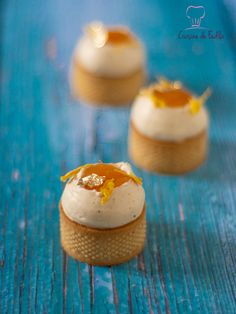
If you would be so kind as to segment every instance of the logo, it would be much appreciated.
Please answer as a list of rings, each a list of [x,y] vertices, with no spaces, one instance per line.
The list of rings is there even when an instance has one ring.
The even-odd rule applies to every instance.
[[[191,29],[202,28],[201,25],[202,19],[204,19],[205,15],[205,8],[202,6],[188,6],[186,10],[186,16],[189,20],[191,25],[191,27],[186,29]]]
[[[199,39],[203,39],[220,40],[224,39],[224,35],[221,31],[212,29],[204,26],[205,25],[205,21],[207,16],[205,7],[201,5],[189,5],[191,6],[187,6],[185,14],[188,21],[190,25],[182,30],[179,31],[177,38],[180,39],[186,39],[190,40]]]

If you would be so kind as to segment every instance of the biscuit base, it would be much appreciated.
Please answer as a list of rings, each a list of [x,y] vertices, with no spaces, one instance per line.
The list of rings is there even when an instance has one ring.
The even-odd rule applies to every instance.
[[[146,232],[146,209],[144,208],[141,215],[134,221],[123,226],[110,229],[98,229],[85,226],[73,221],[66,216],[62,207],[61,203],[59,204],[60,212],[60,220],[61,242],[63,248],[67,254],[80,261],[93,265],[108,266],[123,263],[128,261],[137,255],[143,250]]]
[[[152,139],[140,133],[135,126],[131,122],[129,133],[129,153],[130,157],[137,166],[146,170],[166,174],[183,174],[193,170],[202,164],[207,155],[208,145],[208,135],[206,130],[205,130],[196,136],[182,141],[168,141]]]
[[[76,99],[80,99],[83,101],[92,105],[101,106],[108,105],[119,106],[128,105],[134,99],[145,80],[145,72],[143,68],[141,68],[135,72],[129,75],[123,77],[115,78],[111,78],[107,77],[97,76],[84,69],[78,62],[73,61],[72,63],[70,77],[70,82],[72,94]]]

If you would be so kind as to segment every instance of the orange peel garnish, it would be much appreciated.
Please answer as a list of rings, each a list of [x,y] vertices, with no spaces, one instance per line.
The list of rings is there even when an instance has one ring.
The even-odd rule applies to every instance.
[[[78,174],[81,169],[91,165],[92,164],[86,164],[81,166],[80,166],[77,168],[67,173],[63,176],[60,177],[60,179],[62,182],[66,182],[68,179],[73,178]]]
[[[198,113],[206,101],[210,96],[212,92],[210,88],[208,87],[202,95],[198,97],[192,97],[189,102],[189,107],[190,113],[194,115]]]
[[[128,174],[128,173],[122,170],[117,168],[117,169],[114,170],[124,175],[125,176],[129,177],[131,179],[136,183],[138,184],[142,184],[142,179],[136,176],[132,173]]]
[[[102,205],[109,200],[110,197],[113,191],[115,186],[114,179],[110,179],[106,180],[104,184],[101,187],[99,191],[100,191],[102,195],[101,200],[102,201],[100,201]]]

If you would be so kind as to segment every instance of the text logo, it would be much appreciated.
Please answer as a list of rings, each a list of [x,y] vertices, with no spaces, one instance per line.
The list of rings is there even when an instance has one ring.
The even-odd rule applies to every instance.
[[[200,5],[191,5],[186,8],[186,17],[190,23],[189,27],[180,30],[177,36],[178,39],[196,40],[200,39],[203,40],[207,39],[214,40],[220,40],[224,39],[224,35],[223,34],[220,30],[214,29],[204,27],[203,23],[202,23],[206,16],[206,11],[204,6]]]

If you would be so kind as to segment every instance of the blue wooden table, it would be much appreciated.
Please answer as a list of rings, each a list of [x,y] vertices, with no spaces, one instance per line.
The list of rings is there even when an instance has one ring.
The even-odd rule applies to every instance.
[[[84,1],[73,0],[21,1],[1,1],[1,37],[0,58],[1,62],[0,153],[0,313],[212,313],[236,313],[236,105],[236,55],[236,5],[234,0],[219,0],[205,1],[184,0],[177,2],[172,0]],[[172,177],[149,174],[135,168],[136,173],[144,178],[144,186],[146,191],[148,228],[146,247],[143,254],[128,263],[113,267],[92,267],[69,258],[61,249],[59,238],[58,202],[63,188],[59,180],[60,175],[81,164],[102,160],[106,162],[127,160],[127,131],[129,116],[129,108],[117,109],[96,109],[76,103],[70,96],[67,76],[70,57],[77,38],[81,35],[81,26],[92,20],[100,20],[112,24],[128,24],[145,42],[148,54],[148,68],[151,79],[160,74],[172,79],[180,79],[190,88],[200,93],[208,86],[212,87],[214,93],[208,103],[211,118],[209,159],[199,170],[185,176]],[[182,38],[180,34],[192,35],[200,30],[184,30],[192,25],[186,15],[186,7],[197,4],[205,7],[206,14],[200,25],[214,32],[220,31],[224,38]]]

